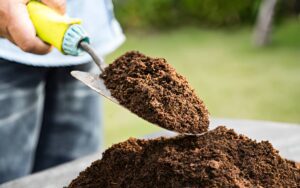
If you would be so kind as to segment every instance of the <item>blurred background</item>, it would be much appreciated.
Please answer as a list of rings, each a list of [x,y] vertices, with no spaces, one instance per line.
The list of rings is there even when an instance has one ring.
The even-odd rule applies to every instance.
[[[127,39],[124,45],[106,58],[108,64],[128,50],[137,50],[153,57],[163,57],[176,68],[178,72],[186,77],[198,94],[204,101],[213,117],[263,120],[285,122],[300,123],[300,24],[299,20],[300,0],[233,0],[229,1],[219,0],[149,0],[145,1],[135,0],[113,0],[116,16],[123,26]],[[122,141],[130,137],[138,137],[158,131],[162,129],[150,124],[111,102],[105,100],[105,146]]]

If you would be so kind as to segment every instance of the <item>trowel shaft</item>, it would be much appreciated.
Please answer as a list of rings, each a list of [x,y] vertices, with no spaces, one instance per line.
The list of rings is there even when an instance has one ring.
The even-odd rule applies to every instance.
[[[90,55],[96,64],[103,73],[105,66],[105,65],[103,60],[99,57],[91,46],[87,42],[83,41],[82,40],[79,44],[80,49],[81,48]]]

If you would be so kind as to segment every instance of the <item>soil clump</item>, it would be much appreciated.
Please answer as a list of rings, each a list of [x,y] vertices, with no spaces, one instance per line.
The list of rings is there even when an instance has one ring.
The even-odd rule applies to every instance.
[[[148,187],[253,187],[300,187],[300,169],[296,167],[296,163],[282,158],[269,142],[265,141],[259,142],[254,141],[245,136],[237,134],[233,131],[221,126],[202,135],[180,135],[176,137],[168,138],[161,137],[157,139],[147,140],[131,138],[124,142],[114,145],[104,152],[102,159],[95,162],[78,176],[69,186],[69,188],[125,187],[145,188]]]
[[[181,133],[202,133],[208,131],[209,119],[209,113],[202,100],[198,98],[195,92],[191,87],[186,79],[175,71],[175,69],[162,58],[152,58],[136,51],[131,51],[123,55],[110,64],[100,76],[103,79],[106,86],[110,91],[112,96],[116,98],[120,103],[122,105],[134,113],[146,120],[161,127]]]

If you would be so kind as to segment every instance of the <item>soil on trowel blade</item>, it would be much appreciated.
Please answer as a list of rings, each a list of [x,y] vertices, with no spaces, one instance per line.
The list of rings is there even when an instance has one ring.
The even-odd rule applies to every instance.
[[[260,142],[253,141],[245,136],[236,134],[233,130],[229,130],[221,126],[202,135],[183,135],[171,138],[160,138],[151,140],[131,139],[113,146],[104,152],[102,159],[95,162],[78,176],[69,186],[69,188],[130,187],[140,188],[155,187],[263,187],[300,187],[300,171],[294,162],[284,159],[279,156],[278,151],[274,149],[270,143],[266,141]]]
[[[99,76],[103,79],[106,86],[111,92],[112,96],[116,98],[120,103],[134,113],[148,121],[170,130],[174,130],[181,133],[201,133],[207,131],[209,122],[208,112],[202,100],[200,100],[185,78],[176,72],[175,69],[170,66],[164,58],[152,58],[136,51],[132,51],[125,54],[117,59],[105,69],[105,71]]]

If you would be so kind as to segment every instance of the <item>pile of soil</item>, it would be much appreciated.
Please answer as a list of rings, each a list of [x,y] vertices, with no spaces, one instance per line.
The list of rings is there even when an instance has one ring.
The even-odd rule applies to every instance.
[[[202,135],[183,135],[171,138],[161,138],[150,140],[130,139],[122,143],[117,144],[106,150],[101,160],[96,161],[71,182],[68,188],[125,187],[201,187],[300,187],[300,171],[294,162],[281,158],[277,152],[268,141],[257,142],[250,139],[245,136],[236,134],[233,130],[229,130],[221,126]]]
[[[201,133],[208,130],[209,120],[209,114],[202,100],[200,100],[185,78],[176,72],[174,68],[169,65],[165,59],[161,58],[152,58],[136,51],[131,51],[118,58],[111,64],[110,64],[100,76],[111,93],[120,103],[134,113],[148,121],[170,130],[174,130],[181,133]]]

